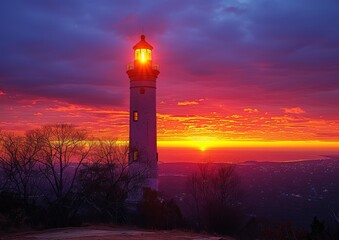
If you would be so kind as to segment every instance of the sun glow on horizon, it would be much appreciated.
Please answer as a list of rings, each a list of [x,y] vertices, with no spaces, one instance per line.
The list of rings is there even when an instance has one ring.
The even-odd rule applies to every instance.
[[[205,150],[206,152],[206,148],[202,146],[200,147],[200,151],[204,152]]]
[[[251,141],[241,140],[243,141],[237,140],[217,140],[213,141],[158,141],[158,147],[181,148],[193,148],[198,149],[201,151],[206,151],[207,149],[228,148],[273,148],[271,149],[278,148],[284,148],[289,149],[293,148],[300,149],[339,149],[339,142],[312,141]]]

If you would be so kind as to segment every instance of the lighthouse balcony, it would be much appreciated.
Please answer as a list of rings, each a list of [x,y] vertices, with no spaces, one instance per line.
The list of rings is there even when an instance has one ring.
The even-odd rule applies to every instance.
[[[135,66],[135,64],[131,62],[132,63],[128,63],[127,66],[127,71],[132,70],[134,70]],[[152,63],[151,67],[154,71],[155,70],[159,71],[160,69],[159,64],[154,64]]]

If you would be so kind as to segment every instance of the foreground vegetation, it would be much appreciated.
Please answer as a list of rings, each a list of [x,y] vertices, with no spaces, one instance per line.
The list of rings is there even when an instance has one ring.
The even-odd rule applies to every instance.
[[[166,229],[183,228],[196,231],[203,231],[233,236],[244,239],[339,239],[337,233],[328,232],[324,223],[316,218],[312,221],[311,232],[294,228],[292,225],[260,220],[244,215],[241,198],[242,194],[239,188],[239,179],[234,165],[230,165],[219,168],[205,163],[192,175],[187,183],[187,190],[188,196],[183,206],[178,204],[171,198],[151,189],[144,189],[142,200],[137,204],[132,203],[127,197],[141,187],[148,174],[148,167],[132,174],[128,171],[130,164],[128,160],[128,146],[115,140],[101,140],[90,137],[86,131],[69,124],[58,124],[45,126],[26,132],[24,136],[18,136],[9,132],[0,131],[0,231],[7,231],[14,228],[26,227],[39,228],[54,227],[79,226],[84,223],[101,223],[137,225],[144,228],[159,229]]]
[[[131,203],[128,198],[129,194],[141,187],[147,175],[147,168],[131,174],[128,170],[128,146],[115,140],[101,140],[90,137],[86,131],[67,124],[59,124],[46,126],[26,132],[24,136],[18,136],[8,132],[1,132],[0,139],[0,227],[4,230],[19,226],[46,227],[58,227],[79,225],[84,222],[104,222],[118,224],[134,224],[147,228],[169,229],[183,227],[222,233],[231,233],[237,230],[240,219],[233,207],[237,204],[236,193],[237,181],[232,167],[216,170],[209,167],[201,167],[200,171],[194,175],[188,184],[192,197],[189,207],[190,215],[184,217],[175,201],[151,189],[144,189],[143,198],[137,205]]]
[[[110,221],[117,223],[125,221],[125,202],[129,192],[139,187],[143,180],[147,175],[147,171],[132,175],[128,174],[128,149],[126,145],[118,144],[116,140],[95,140],[89,137],[86,131],[67,124],[46,126],[26,132],[25,136],[19,136],[6,132],[1,132],[0,145],[0,171],[1,175],[0,188],[0,204],[3,210],[1,214],[1,228],[7,228],[24,224],[54,226],[65,226],[79,224],[83,221],[91,220]]]

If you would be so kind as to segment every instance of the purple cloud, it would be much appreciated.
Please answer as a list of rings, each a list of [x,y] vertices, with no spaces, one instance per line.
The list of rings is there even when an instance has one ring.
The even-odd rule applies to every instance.
[[[339,32],[336,25],[339,21],[338,9],[339,2],[332,0],[326,2],[318,1],[270,1],[266,0],[254,1],[237,0],[227,1],[113,1],[36,1],[27,2],[23,1],[1,1],[0,6],[1,49],[0,66],[1,90],[7,94],[19,94],[22,98],[41,97],[48,97],[78,104],[99,106],[128,104],[128,79],[125,73],[125,64],[131,61],[133,56],[131,47],[136,43],[143,28],[147,38],[154,46],[154,59],[161,64],[161,74],[159,80],[159,100],[170,98],[181,100],[182,88],[191,90],[186,92],[192,99],[207,98],[232,103],[240,107],[257,106],[280,109],[292,105],[285,102],[293,101],[293,105],[303,108],[327,106],[328,116],[338,112],[333,102],[339,102],[339,56]]]

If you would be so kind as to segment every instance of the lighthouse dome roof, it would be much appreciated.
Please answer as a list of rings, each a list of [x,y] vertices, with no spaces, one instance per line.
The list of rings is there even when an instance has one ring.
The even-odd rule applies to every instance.
[[[152,50],[153,48],[154,47],[150,45],[145,39],[145,35],[141,35],[141,39],[135,46],[134,44],[133,50],[140,49],[148,49]]]

